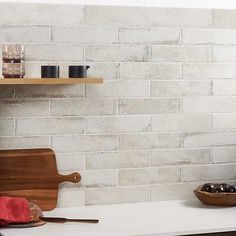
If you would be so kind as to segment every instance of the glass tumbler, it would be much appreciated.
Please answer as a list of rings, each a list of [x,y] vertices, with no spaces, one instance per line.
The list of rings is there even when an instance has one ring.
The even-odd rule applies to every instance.
[[[23,78],[25,74],[24,54],[24,45],[18,44],[6,44],[2,46],[2,58],[3,62],[2,67],[2,74],[4,78]]]

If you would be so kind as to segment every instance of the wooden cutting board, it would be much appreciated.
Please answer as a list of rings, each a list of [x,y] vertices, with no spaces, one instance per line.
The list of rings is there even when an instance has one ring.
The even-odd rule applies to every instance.
[[[79,173],[74,173],[70,175],[65,176],[58,174],[55,155],[53,150],[47,148],[45,149],[32,149],[10,150],[0,150],[0,196],[24,197],[40,206],[41,209],[46,211],[51,210],[55,208],[57,204],[58,192],[58,187],[61,182],[68,181],[75,183],[80,182],[81,177]]]

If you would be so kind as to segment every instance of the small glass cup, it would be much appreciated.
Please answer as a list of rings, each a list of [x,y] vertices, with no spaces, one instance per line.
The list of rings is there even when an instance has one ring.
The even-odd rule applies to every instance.
[[[20,60],[24,60],[24,45],[18,44],[6,44],[2,46],[2,57],[3,61],[7,61],[9,60],[13,62],[20,62]]]
[[[25,74],[25,67],[23,62],[19,63],[3,63],[2,72],[4,78],[23,78]]]

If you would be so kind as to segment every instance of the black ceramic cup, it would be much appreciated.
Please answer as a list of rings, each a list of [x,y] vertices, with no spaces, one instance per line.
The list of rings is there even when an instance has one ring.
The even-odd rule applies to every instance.
[[[87,76],[87,71],[90,67],[91,66],[83,65],[81,66],[69,66],[69,78],[86,78]]]
[[[50,66],[46,65],[48,66],[41,66],[41,78],[59,78],[60,70],[59,66]]]

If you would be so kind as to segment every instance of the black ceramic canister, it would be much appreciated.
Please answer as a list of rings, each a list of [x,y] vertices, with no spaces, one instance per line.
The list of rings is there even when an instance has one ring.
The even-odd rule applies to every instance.
[[[41,66],[41,78],[59,78],[60,70],[59,66],[53,66],[43,65],[45,66]]]
[[[69,78],[86,78],[87,76],[87,70],[91,67],[86,65],[79,66],[75,66],[75,65],[73,66],[69,66]]]

